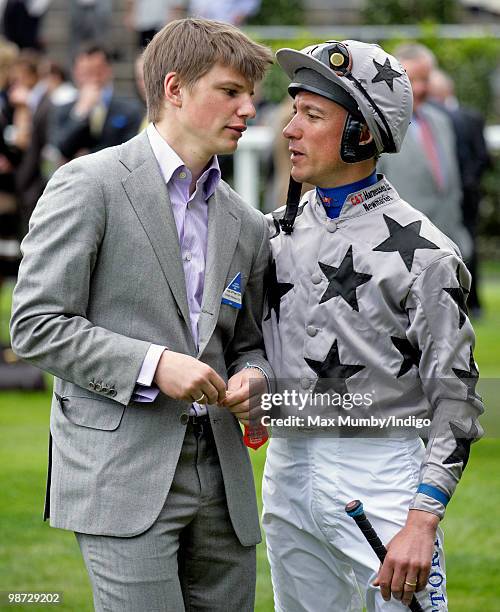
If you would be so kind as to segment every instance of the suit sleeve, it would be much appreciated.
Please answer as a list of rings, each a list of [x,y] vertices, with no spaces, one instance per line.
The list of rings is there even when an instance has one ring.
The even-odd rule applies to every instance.
[[[466,313],[465,299],[470,285],[470,276],[463,262],[455,255],[447,255],[427,267],[417,278],[412,286],[407,301],[410,324],[407,333],[408,340],[421,351],[419,370],[423,388],[431,406],[432,420],[426,452],[420,475],[419,487],[410,507],[431,512],[442,517],[448,503],[467,464],[471,443],[480,438],[483,432],[477,418],[483,411],[482,400],[475,390],[478,377],[478,373],[473,354],[475,338],[473,329]]]
[[[231,343],[226,352],[226,361],[229,377],[249,364],[257,366],[263,370],[267,376],[269,381],[273,381],[274,374],[265,356],[262,331],[262,316],[264,304],[265,282],[271,257],[267,224],[263,215],[260,220],[260,243],[243,296],[242,307],[236,322],[235,333]]]
[[[93,384],[100,382],[111,398],[125,405],[129,402],[150,343],[127,337],[95,325],[86,316],[92,288],[92,274],[98,258],[100,245],[106,229],[106,217],[104,197],[101,187],[94,177],[89,176],[83,168],[82,160],[77,160],[60,168],[50,181],[32,216],[29,233],[22,244],[23,259],[20,266],[18,280],[13,296],[13,309],[11,323],[12,349],[22,358],[58,377],[85,388],[98,391]]]
[[[59,109],[55,118],[55,124],[56,128],[53,139],[55,147],[59,150],[62,156],[67,159],[72,159],[80,149],[84,148],[89,146],[90,133],[89,132],[89,121],[87,116],[81,117],[75,116],[72,111],[73,105]]]

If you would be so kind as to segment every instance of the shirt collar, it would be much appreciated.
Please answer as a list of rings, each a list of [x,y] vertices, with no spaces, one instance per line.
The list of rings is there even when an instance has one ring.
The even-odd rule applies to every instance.
[[[348,184],[332,188],[316,188],[318,196],[324,207],[329,217],[337,217],[348,195],[369,187],[378,181],[375,169],[369,176],[355,182]]]
[[[363,189],[348,194],[342,206],[338,221],[343,221],[370,212],[399,199],[399,195],[383,175],[379,174],[375,184]],[[323,204],[319,198],[316,189],[310,192],[310,202],[315,215],[323,221],[328,220],[328,216]]]
[[[160,170],[164,179],[167,184],[172,180],[178,179],[180,172],[185,171],[190,177],[190,171],[179,156],[159,133],[153,123],[149,123],[146,131],[155,157],[160,167]],[[215,155],[200,177],[197,182],[197,188],[203,186],[205,199],[211,198],[221,178],[221,173],[217,157]]]

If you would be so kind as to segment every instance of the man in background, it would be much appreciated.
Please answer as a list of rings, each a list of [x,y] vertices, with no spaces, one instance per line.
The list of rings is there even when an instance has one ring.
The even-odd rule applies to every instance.
[[[75,102],[58,107],[55,111],[50,132],[52,144],[58,149],[63,159],[67,161],[84,154],[120,144],[131,138],[137,133],[142,117],[142,111],[139,102],[120,96],[113,89],[113,71],[110,56],[104,48],[95,44],[90,44],[80,50],[75,60],[73,73],[75,83],[78,89],[78,96]]]
[[[472,250],[472,241],[463,221],[461,204],[462,200],[462,193],[456,141],[452,123],[445,112],[428,103],[429,88],[429,79],[435,64],[435,58],[431,51],[421,44],[407,43],[395,49],[394,54],[406,71],[411,83],[413,94],[413,113],[407,135],[398,155],[382,155],[378,163],[378,169],[386,175],[403,199],[422,212],[442,231],[457,244],[465,261],[470,257]]]
[[[475,318],[481,315],[481,305],[478,291],[479,279],[479,272],[477,248],[477,234],[479,219],[479,212],[481,197],[481,178],[491,162],[484,135],[484,121],[479,112],[460,105],[455,95],[455,89],[453,81],[449,75],[438,69],[434,69],[430,75],[429,88],[429,101],[437,103],[441,108],[445,110],[451,119],[455,132],[462,191],[462,214],[463,220],[472,240],[472,252],[466,263],[471,274],[471,286],[467,301],[468,307]]]

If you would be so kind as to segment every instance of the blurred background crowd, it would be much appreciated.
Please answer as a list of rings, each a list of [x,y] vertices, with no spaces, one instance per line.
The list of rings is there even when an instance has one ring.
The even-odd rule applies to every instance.
[[[498,160],[500,112],[500,0],[454,0],[409,2],[405,0],[131,0],[0,0],[1,29],[0,46],[0,292],[5,280],[15,279],[20,257],[19,244],[28,229],[29,218],[50,176],[59,166],[78,156],[124,142],[142,130],[147,124],[142,73],[141,51],[168,20],[193,15],[228,21],[245,29],[251,36],[275,48],[286,46],[298,48],[331,38],[377,41],[398,57],[411,78],[414,95],[414,116],[401,154],[380,159],[380,167],[401,194],[421,210],[459,245],[475,280],[468,300],[473,316],[481,316],[479,258],[500,259],[500,165]],[[254,125],[265,129],[264,146],[258,147],[258,173],[247,179],[259,181],[258,202],[252,202],[266,212],[283,204],[289,173],[289,154],[281,131],[291,115],[291,101],[286,95],[287,78],[274,66],[255,96],[258,112]],[[233,181],[233,159],[221,159],[224,179]],[[8,347],[8,339],[2,336],[4,347],[0,365],[16,360]],[[0,368],[0,388],[13,385],[12,369],[6,377]]]

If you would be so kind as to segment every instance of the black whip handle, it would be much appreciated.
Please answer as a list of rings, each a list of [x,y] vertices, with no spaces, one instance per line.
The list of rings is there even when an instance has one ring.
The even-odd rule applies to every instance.
[[[362,532],[368,542],[382,564],[384,561],[387,553],[386,549],[364,513],[362,515],[353,517],[359,528]]]

